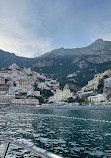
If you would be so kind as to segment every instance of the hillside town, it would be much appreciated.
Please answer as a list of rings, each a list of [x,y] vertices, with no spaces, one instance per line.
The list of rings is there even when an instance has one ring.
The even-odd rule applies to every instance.
[[[13,64],[7,68],[3,67],[0,72],[0,104],[13,104],[17,105],[21,104],[21,105],[25,104],[28,105],[28,104],[33,105],[38,105],[38,104],[50,102],[57,103],[63,100],[73,96],[67,84],[63,90],[64,91],[60,90],[59,83],[55,80],[47,78],[44,74],[41,74],[31,70],[30,68],[22,67],[17,66],[15,63]]]
[[[77,92],[77,94],[79,97],[80,98],[84,100],[89,102],[90,103],[94,104],[103,103],[110,103],[111,101],[111,70],[109,69],[110,70],[106,70],[105,72],[94,75],[94,78],[93,79],[89,81],[87,85],[81,88],[81,90]]]
[[[71,92],[69,87],[66,83],[65,88],[61,89],[60,84],[57,80],[55,80],[48,78],[43,74],[33,71],[29,68],[16,66],[18,65],[14,63],[12,65],[7,68],[3,67],[2,68],[0,72],[0,104],[4,104],[23,105],[35,105],[46,104],[46,103],[50,104],[54,103],[55,105],[67,102],[72,103],[70,102],[77,103],[85,103],[85,102],[94,104],[103,103],[110,103],[111,99],[111,70],[107,70],[103,73],[96,74],[93,79],[89,81],[87,85],[83,87],[78,91],[74,94],[75,93]]]

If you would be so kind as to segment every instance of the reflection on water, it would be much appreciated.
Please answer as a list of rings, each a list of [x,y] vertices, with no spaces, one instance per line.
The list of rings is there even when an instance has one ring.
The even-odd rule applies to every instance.
[[[101,157],[111,157],[111,111],[99,111],[71,110],[65,110],[57,109],[49,110],[41,109],[43,110],[37,109],[32,109],[34,110],[26,109],[22,110],[18,109],[9,109],[11,110],[2,109],[0,112],[0,135],[5,136],[22,139],[23,141],[34,144],[40,147],[55,153],[61,156],[69,158],[74,157],[74,158],[79,157],[79,158],[84,157],[90,158]],[[22,148],[17,149],[17,146],[11,146],[7,158],[13,158],[17,157],[21,158],[28,157],[37,157]],[[2,151],[4,144],[0,144],[0,151]]]

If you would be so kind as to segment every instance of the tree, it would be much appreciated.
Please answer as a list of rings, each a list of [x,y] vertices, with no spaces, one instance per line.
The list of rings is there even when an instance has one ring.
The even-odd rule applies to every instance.
[[[55,95],[50,91],[52,90],[43,89],[42,91],[41,89],[41,94],[44,98],[48,99],[49,97]]]
[[[39,96],[35,96],[37,97],[35,98],[39,100],[39,103],[44,103],[44,101],[43,97]]]
[[[67,99],[67,102],[70,103],[74,102],[75,100],[71,97]]]
[[[40,91],[40,90],[37,85],[38,84],[34,83],[34,91]]]
[[[111,71],[111,66],[109,68]]]
[[[97,89],[98,94],[99,93],[103,93],[104,83],[104,79],[103,78],[99,80],[99,83]]]

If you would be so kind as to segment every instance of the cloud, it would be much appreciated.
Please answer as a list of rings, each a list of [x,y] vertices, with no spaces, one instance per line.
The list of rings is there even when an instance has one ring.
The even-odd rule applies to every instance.
[[[111,34],[110,14],[111,14],[111,0],[95,0],[91,1],[87,0],[82,1],[72,0],[42,0],[0,0],[0,49],[8,51],[13,52],[18,55],[22,56],[33,57],[38,56],[55,48],[65,47],[66,48],[72,48],[75,46],[82,47],[87,45],[98,38],[102,38],[106,40],[110,40]]]
[[[52,50],[52,46],[50,40],[44,41],[40,40],[36,41],[38,40],[32,41],[22,40],[18,40],[15,38],[11,38],[11,36],[8,40],[8,38],[3,39],[5,38],[0,36],[0,48],[6,51],[12,52],[19,56],[30,57],[34,57],[39,56],[44,53],[49,51]]]
[[[25,0],[21,3],[17,3],[19,2],[16,0],[7,0],[4,2],[0,1],[1,3],[2,8],[0,16],[0,49],[4,49],[3,50],[16,53],[16,55],[31,57],[39,56],[40,55],[48,51],[52,50],[52,39],[47,37],[40,37],[39,34],[39,28],[40,28],[44,29],[42,25],[42,19],[38,16],[36,14],[36,19],[34,12],[31,10],[30,11],[27,9],[31,9],[30,7],[31,4],[26,2]],[[30,13],[30,17],[29,15]]]
[[[89,37],[91,41],[92,42],[97,39],[102,39],[107,41],[111,41],[111,22],[109,21],[104,21],[99,25],[95,25],[93,24],[91,28],[89,30]]]
[[[19,39],[14,36],[5,36],[2,32],[3,36],[2,36],[0,32],[0,49],[7,51],[12,52],[19,56],[30,57],[35,57],[40,55],[44,53],[53,49],[51,40],[50,39],[44,40],[39,39],[28,40],[24,38],[25,39]]]
[[[99,37],[104,39],[105,40],[111,40],[111,22],[107,21],[106,23],[105,21],[103,26],[102,29],[100,29]]]

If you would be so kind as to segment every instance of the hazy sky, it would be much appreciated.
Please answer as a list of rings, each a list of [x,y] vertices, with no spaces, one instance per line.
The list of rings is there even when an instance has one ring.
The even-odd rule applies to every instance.
[[[0,0],[0,49],[7,50],[5,51],[13,52],[17,55],[23,56],[32,57],[38,56],[53,49],[62,47],[66,48],[70,48],[81,47],[86,46],[96,39],[101,38],[105,40],[111,40],[111,0]]]

